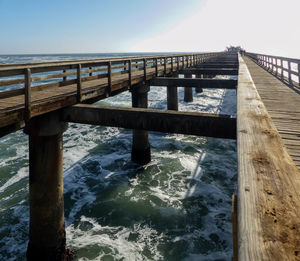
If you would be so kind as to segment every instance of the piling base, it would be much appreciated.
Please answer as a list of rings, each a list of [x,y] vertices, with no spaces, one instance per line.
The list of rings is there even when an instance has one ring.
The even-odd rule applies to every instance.
[[[150,162],[151,160],[151,153],[150,146],[144,149],[140,149],[132,148],[131,159],[134,162],[141,165],[144,165]]]
[[[200,87],[196,87],[195,90],[196,93],[202,93],[203,91],[204,90]]]
[[[66,251],[66,237],[65,230],[63,230],[64,235],[62,235],[60,244],[56,246],[50,247],[44,247],[42,248],[33,244],[29,241],[26,256],[28,261],[42,261],[40,260],[47,261],[63,261],[72,260],[72,258]]]

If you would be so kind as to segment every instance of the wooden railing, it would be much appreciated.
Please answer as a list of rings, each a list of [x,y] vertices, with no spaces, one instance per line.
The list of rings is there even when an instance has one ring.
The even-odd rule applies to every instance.
[[[122,81],[124,86],[130,87],[132,84],[136,84],[142,81],[146,81],[156,76],[160,76],[174,72],[184,68],[195,66],[212,58],[223,54],[222,51],[217,53],[203,53],[148,56],[114,58],[110,59],[76,60],[70,61],[59,61],[38,63],[6,64],[0,65],[0,106],[2,102],[4,106],[0,107],[0,111],[5,109],[5,103],[9,104],[12,101],[7,99],[23,95],[22,102],[18,104],[24,108],[24,120],[27,121],[32,117],[32,112],[33,97],[32,93],[36,91],[43,91],[41,93],[49,91],[54,88],[72,86],[77,87],[76,98],[77,104],[91,97],[86,98],[85,93],[86,89],[82,86],[93,85],[98,88],[98,84],[93,80],[103,79],[102,84],[99,88],[103,89],[101,98],[95,91],[94,99],[102,99],[102,96],[107,97],[119,91],[124,91],[127,87],[122,89],[118,84],[118,81]]]
[[[197,63],[200,63],[213,56],[220,53],[205,53],[201,54],[193,54],[144,57],[131,57],[108,59],[103,59],[85,60],[36,63],[20,64],[6,64],[0,65],[0,98],[5,98],[26,93],[25,89],[32,85],[32,89],[36,89],[40,90],[44,88],[55,86],[63,86],[77,83],[80,90],[81,82],[109,77],[107,78],[110,79],[112,75],[124,74],[125,73],[129,74],[129,80],[131,79],[131,75],[134,71],[143,70],[145,75],[148,68],[155,68],[157,73],[158,66],[164,66],[165,73],[168,66],[171,66],[171,72],[175,69],[193,66]],[[15,85],[15,90],[7,91],[4,89],[12,85]]]
[[[252,60],[271,73],[276,77],[289,86],[295,90],[300,91],[300,59],[295,59],[284,57],[267,55],[263,54],[253,53],[246,53]]]

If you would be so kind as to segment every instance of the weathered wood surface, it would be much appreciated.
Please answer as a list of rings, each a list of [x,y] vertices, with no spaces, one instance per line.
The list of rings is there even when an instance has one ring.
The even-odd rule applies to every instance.
[[[216,75],[238,75],[238,69],[224,68],[226,69],[217,69],[211,68],[207,69],[189,68],[178,71],[180,72],[178,73],[181,74],[196,74],[211,75],[209,74]]]
[[[300,94],[289,88],[286,85],[249,59],[246,56],[244,59],[247,65],[260,96],[273,121],[283,140],[283,142],[298,168],[300,169]]]
[[[257,65],[253,66],[247,61],[256,84],[253,83],[246,65],[240,56],[238,92],[237,129],[238,159],[238,250],[239,260],[247,261],[260,260],[299,260],[300,238],[300,173],[286,149],[280,136],[256,88],[260,89],[260,84],[274,83],[272,75],[270,81],[258,82],[255,76],[256,72],[260,72],[259,77],[263,77],[266,72],[262,73]],[[272,94],[273,98],[277,96],[282,97],[281,92]],[[283,109],[278,105],[278,109]]]
[[[86,105],[78,104],[64,109],[62,115],[62,120],[69,122],[97,125],[116,127],[163,132],[184,134],[222,138],[236,139],[236,119],[228,115],[210,114],[206,113],[188,112],[177,112],[169,110],[165,111],[160,110],[137,108],[130,108],[106,106]]]
[[[191,87],[212,88],[231,89],[235,89],[237,85],[237,80],[215,79],[210,79],[188,78],[182,78],[162,77],[157,77],[150,81],[151,86],[172,86]]]

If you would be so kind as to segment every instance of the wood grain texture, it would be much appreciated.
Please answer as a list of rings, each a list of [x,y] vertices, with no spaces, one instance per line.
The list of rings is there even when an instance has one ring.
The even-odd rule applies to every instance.
[[[237,128],[238,158],[238,250],[239,260],[299,260],[300,240],[300,173],[287,151],[279,134],[257,90],[257,86],[253,82],[243,58],[239,57],[240,65],[237,97],[238,101]],[[254,76],[254,70],[250,73]]]

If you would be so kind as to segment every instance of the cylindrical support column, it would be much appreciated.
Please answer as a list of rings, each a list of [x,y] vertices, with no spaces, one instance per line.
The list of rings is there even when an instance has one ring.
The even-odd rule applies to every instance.
[[[143,165],[149,163],[151,160],[151,155],[149,139],[148,135],[148,131],[142,130],[133,130],[133,136],[132,149],[131,158],[133,162]],[[147,108],[148,106],[148,93],[150,89],[151,88],[147,85],[141,84],[131,88],[132,98],[132,107],[143,108]]]
[[[57,261],[66,260],[66,240],[64,216],[63,183],[63,151],[62,134],[67,128],[67,123],[60,122],[58,113],[52,113],[33,119],[25,126],[24,132],[29,135],[29,194],[30,216],[29,241],[27,251],[27,260],[53,260]]]
[[[178,94],[177,87],[175,86],[167,86],[167,106],[168,110],[173,110],[178,111]]]
[[[204,90],[200,87],[196,87],[195,90],[196,93],[202,93],[203,91]],[[197,74],[199,75],[196,75],[196,78],[201,78],[201,74]]]
[[[191,87],[184,87],[184,101],[187,102],[192,102],[193,100],[193,91]],[[192,74],[185,74],[184,77],[187,78],[192,78]]]

